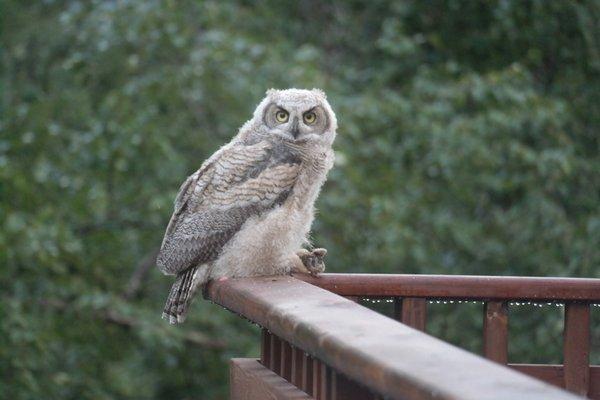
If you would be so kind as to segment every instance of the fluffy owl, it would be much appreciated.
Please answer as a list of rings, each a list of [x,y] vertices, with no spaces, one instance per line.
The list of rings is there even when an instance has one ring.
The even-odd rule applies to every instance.
[[[325,249],[306,250],[301,247],[309,244],[308,236],[314,216],[314,203],[334,160],[332,145],[336,135],[337,119],[322,90],[272,89],[257,107],[251,120],[245,123],[233,139],[217,151],[194,173],[183,183],[175,200],[174,211],[167,228],[157,260],[158,267],[164,274],[176,276],[164,309],[163,317],[171,323],[183,322],[194,294],[210,280],[219,278],[286,274],[296,271],[318,274],[324,270]]]

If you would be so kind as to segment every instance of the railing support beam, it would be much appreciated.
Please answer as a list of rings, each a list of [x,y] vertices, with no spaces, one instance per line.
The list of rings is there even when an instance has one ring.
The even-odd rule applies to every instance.
[[[486,358],[501,364],[508,364],[508,302],[490,301],[485,303],[484,308],[483,337],[483,353]]]
[[[565,388],[568,390],[583,396],[587,396],[589,389],[590,370],[589,365],[590,343],[590,305],[586,303],[579,303],[571,302],[565,304],[564,341],[563,349],[564,355],[564,370]]]
[[[427,313],[427,300],[422,298],[394,298],[394,315],[395,319],[407,325],[424,332],[426,331]]]
[[[313,397],[328,396],[329,389],[323,390],[322,368],[330,368],[385,398],[409,400],[472,400],[484,398],[488,400],[520,399],[535,400],[576,400],[571,394],[496,364],[404,325],[332,293],[289,276],[234,279],[210,282],[206,292],[211,300],[257,323],[287,342],[314,356],[313,377]],[[271,364],[280,367],[281,355],[272,351]],[[271,340],[277,344],[270,349],[282,351],[279,340]]]

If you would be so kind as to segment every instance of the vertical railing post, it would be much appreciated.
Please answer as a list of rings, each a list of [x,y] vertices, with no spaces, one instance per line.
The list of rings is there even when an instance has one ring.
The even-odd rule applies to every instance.
[[[300,388],[308,394],[313,396],[313,363],[314,359],[307,354],[303,352],[302,363],[302,380]]]
[[[303,351],[299,348],[294,346],[292,350],[292,360],[291,379],[291,383],[295,386],[300,388],[302,384],[303,362]]]
[[[586,303],[569,302],[565,304],[565,313],[563,343],[565,388],[568,390],[583,396],[587,396],[589,389],[590,370],[589,365],[590,343],[590,305]]]
[[[423,298],[410,298],[394,298],[394,315],[395,319],[407,325],[424,332],[426,331],[427,300]]]
[[[331,399],[334,400],[347,400],[340,396],[338,385],[339,381],[338,380],[338,374],[334,371],[332,371],[331,384]]]
[[[320,400],[332,400],[332,369],[325,364],[323,362],[321,365],[321,379]]]
[[[501,364],[508,364],[508,302],[490,301],[485,303],[484,308],[483,333],[483,355],[487,358]]]
[[[270,352],[271,348],[270,346],[271,338],[272,334],[268,330],[263,328],[261,332],[261,354],[260,358],[261,362],[265,367],[269,368],[270,364],[270,358],[271,360]]]
[[[269,369],[270,369],[277,374],[280,375],[281,351],[281,339],[275,335],[272,334],[270,344],[270,356]]]
[[[313,358],[313,364],[312,369],[313,373],[312,384],[313,382],[312,396],[317,400],[321,400],[321,378],[322,380],[321,370],[324,366],[319,359]]]
[[[281,358],[280,367],[279,371],[280,371],[279,375],[288,381],[291,381],[292,373],[291,375],[292,365],[292,347],[286,340],[281,340]]]

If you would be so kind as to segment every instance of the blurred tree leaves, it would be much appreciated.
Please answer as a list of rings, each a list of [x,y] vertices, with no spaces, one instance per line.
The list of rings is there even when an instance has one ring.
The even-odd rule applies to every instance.
[[[47,1],[32,3],[7,0],[2,3],[0,161],[1,267],[0,374],[8,397],[18,399],[41,398],[226,398],[226,360],[233,355],[256,354],[255,328],[199,300],[184,327],[171,328],[158,319],[170,282],[153,270],[132,298],[126,294],[130,278],[159,245],[179,183],[241,126],[269,87],[322,87],[327,93],[340,121],[337,164],[320,198],[314,240],[329,249],[329,271],[501,274],[600,277],[600,146],[600,33],[597,23],[600,13],[597,2],[495,1],[334,1],[234,1]],[[559,314],[550,323],[518,324],[510,352],[526,361],[554,354]],[[436,316],[432,326],[455,342],[477,346],[455,329],[461,317],[452,313],[445,322]],[[536,344],[518,334],[532,331]]]

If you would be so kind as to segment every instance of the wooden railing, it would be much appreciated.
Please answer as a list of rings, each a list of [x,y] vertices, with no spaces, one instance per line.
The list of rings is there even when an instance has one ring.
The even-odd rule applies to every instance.
[[[487,358],[502,364],[506,364],[517,370],[573,392],[594,399],[600,399],[600,366],[590,366],[590,308],[593,303],[600,303],[600,279],[517,277],[439,275],[326,274],[318,278],[307,276],[303,280],[340,295],[364,298],[394,298],[394,318],[421,331],[426,331],[427,300],[457,301],[483,301],[483,355]],[[549,302],[564,304],[565,312],[563,342],[563,365],[541,365],[508,363],[508,338],[509,304],[526,302],[543,303]]]
[[[600,280],[549,280],[538,278],[500,278],[390,275],[359,275],[325,274],[318,278],[302,277],[307,283],[293,277],[268,277],[226,280],[211,283],[206,293],[211,300],[263,327],[260,359],[233,359],[231,367],[231,399],[383,399],[575,399],[571,394],[515,371],[515,369],[564,386],[581,394],[586,387],[591,398],[597,397],[599,382],[598,367],[588,365],[589,349],[589,303],[600,301]],[[426,299],[478,299],[485,302],[485,355],[498,362],[506,363],[507,323],[507,302],[513,300],[566,301],[565,366],[541,366],[515,365],[510,369],[455,347],[420,331],[426,329]],[[400,323],[338,295],[352,297],[391,297],[395,299],[397,318],[405,323]]]

